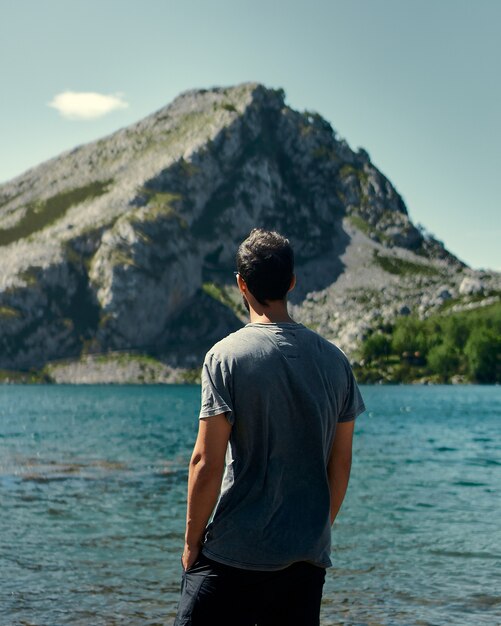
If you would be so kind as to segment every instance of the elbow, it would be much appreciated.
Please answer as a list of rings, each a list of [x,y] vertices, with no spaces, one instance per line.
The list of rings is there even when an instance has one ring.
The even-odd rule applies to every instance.
[[[194,453],[190,461],[189,469],[190,473],[196,474],[199,479],[209,479],[222,473],[225,467],[218,462],[215,462],[205,455],[200,453]]]

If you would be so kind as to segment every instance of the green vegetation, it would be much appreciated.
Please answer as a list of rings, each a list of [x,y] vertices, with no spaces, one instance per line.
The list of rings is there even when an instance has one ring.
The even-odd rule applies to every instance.
[[[466,382],[493,383],[501,383],[501,302],[493,305],[450,315],[441,313],[424,320],[413,317],[399,318],[393,326],[373,333],[363,343],[360,350],[361,365],[356,368],[359,380],[365,382],[383,381],[388,382],[412,382],[416,381],[441,382],[450,382],[455,376]]]
[[[318,112],[305,110],[302,114],[302,119],[301,134],[308,134],[315,129],[322,131],[327,131],[331,135],[336,135],[330,123],[325,120]]]
[[[232,104],[228,102],[226,102],[222,104],[222,108],[227,111],[232,112],[237,112],[237,108]]]
[[[388,357],[391,352],[391,338],[387,335],[381,332],[376,332],[368,337],[362,346],[361,353],[364,360],[371,362],[383,359],[387,362]]]
[[[347,295],[358,303],[361,304],[365,304],[378,307],[381,305],[381,291],[376,289],[370,288],[362,288],[358,287],[356,288],[351,288],[346,291]]]
[[[3,305],[4,306],[0,306],[0,318],[9,318],[7,319],[19,318],[21,314],[18,310],[14,308],[9,306]]]
[[[138,194],[144,196],[147,202],[141,219],[132,218],[132,223],[137,224],[148,222],[153,222],[163,218],[177,220],[181,228],[185,229],[189,226],[185,219],[180,216],[177,207],[182,201],[182,195],[169,192],[160,192],[143,187],[138,190]],[[143,237],[147,237],[143,232]],[[185,167],[189,167],[188,163]]]
[[[374,252],[374,261],[385,271],[392,274],[401,275],[407,274],[414,275],[418,274],[430,276],[437,275],[440,273],[435,267],[423,264],[415,263],[404,259],[382,255],[376,249]]]
[[[137,364],[139,368],[144,375],[149,375],[150,378],[154,377],[159,370],[163,369],[164,364],[153,356],[146,354],[141,354],[130,352],[117,353],[114,352],[106,354],[101,354],[94,357],[95,362],[99,364],[113,364],[124,367],[133,364]]]
[[[0,369],[0,384],[34,384],[51,383],[52,379],[43,371],[32,370],[28,371],[8,370]]]
[[[177,162],[177,166],[180,172],[186,177],[190,177],[194,176],[200,172],[200,168],[192,163],[191,161],[188,161],[182,158]]]
[[[339,174],[340,173],[341,178],[345,178],[353,174],[358,180],[360,184],[368,182],[368,174],[364,170],[355,168],[353,165],[346,164],[341,167]]]
[[[85,250],[80,247],[80,241],[84,238],[88,241],[94,241],[98,240],[102,232],[101,228],[90,228],[79,232],[79,239],[65,241],[62,246],[64,250],[67,261],[77,268],[82,269],[88,274],[90,270],[93,254],[98,245],[97,243],[89,249]],[[31,267],[22,274],[23,278],[28,285],[36,284],[38,280],[38,274],[36,267]],[[117,217],[108,223],[108,228],[111,229],[119,217]]]
[[[68,209],[83,202],[100,196],[107,192],[113,180],[97,181],[81,187],[62,192],[50,198],[30,203],[26,207],[26,213],[17,224],[9,228],[0,229],[0,246],[4,246],[16,241],[27,237],[54,223],[65,215]]]
[[[188,369],[181,372],[180,375],[181,382],[184,384],[191,384],[196,385],[200,384],[201,380],[201,368],[194,368],[192,369]]]
[[[440,312],[444,312],[458,305],[466,305],[480,302],[484,300],[486,296],[483,292],[466,296],[451,298],[445,301],[441,304],[439,308]],[[501,291],[497,290],[489,291],[489,297],[496,297],[501,299]]]
[[[124,351],[98,354],[82,354],[81,359],[70,359],[47,363],[41,370],[28,372],[10,371],[4,372],[0,369],[0,382],[21,382],[25,383],[36,382],[43,382],[52,383],[58,380],[58,368],[81,361],[90,371],[94,367],[105,366],[109,369],[114,369],[116,373],[116,383],[139,384],[165,384],[166,380],[180,384],[200,384],[201,368],[173,369],[161,359],[147,353],[129,352]]]
[[[145,188],[141,188],[139,193],[145,196],[147,201],[147,219],[154,220],[161,216],[168,217],[174,216],[176,212],[173,204],[181,198],[179,194],[174,194],[167,192],[159,192]]]
[[[323,161],[327,161],[328,160],[338,162],[339,158],[334,149],[330,147],[323,145],[315,147],[312,153],[313,158]]]
[[[361,217],[357,215],[351,215],[347,217],[351,224],[357,228],[362,232],[368,236],[373,230],[371,226],[366,220]]]
[[[111,251],[110,258],[113,267],[120,266],[124,267],[127,266],[137,267],[136,262],[132,254],[132,250],[128,250],[124,251],[119,248],[116,248]]]
[[[207,295],[231,309],[237,317],[242,317],[246,318],[246,312],[242,303],[239,295],[235,288],[220,285],[213,282],[206,282],[202,284],[202,289]]]
[[[355,214],[352,214],[347,217],[350,223],[357,228],[367,236],[371,236],[376,237],[377,241],[382,242],[388,242],[390,238],[383,232],[377,229],[377,227],[371,225],[369,222],[359,215]]]
[[[477,326],[472,329],[465,346],[464,352],[467,360],[468,372],[470,379],[486,383],[501,382],[501,331],[498,324],[498,329],[481,326]]]

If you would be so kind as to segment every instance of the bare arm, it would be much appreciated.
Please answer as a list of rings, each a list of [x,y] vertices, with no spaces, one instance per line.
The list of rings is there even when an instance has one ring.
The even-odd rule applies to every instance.
[[[224,414],[220,414],[207,418],[200,419],[199,430],[189,467],[187,513],[185,544],[182,559],[183,566],[186,570],[194,563],[200,551],[204,532],[208,521],[218,499],[225,465],[225,454],[231,430],[231,426]]]
[[[331,496],[331,508],[330,517],[332,525],[340,509],[346,493],[348,485],[351,467],[352,455],[352,446],[354,427],[355,422],[353,421],[338,423],[334,439],[328,464],[328,474]]]

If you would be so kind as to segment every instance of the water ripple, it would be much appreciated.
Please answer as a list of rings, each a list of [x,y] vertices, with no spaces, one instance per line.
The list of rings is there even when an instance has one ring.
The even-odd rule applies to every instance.
[[[180,574],[179,558],[183,543],[187,466],[196,434],[199,391],[196,387],[153,388],[129,387],[20,387],[1,388],[0,401],[0,569],[2,573],[0,626],[36,625],[41,626],[171,626],[177,608]],[[493,626],[501,623],[500,571],[501,519],[498,469],[501,464],[498,441],[501,388],[475,387],[364,387],[363,391],[372,418],[361,416],[356,430],[353,468],[349,492],[333,531],[333,568],[328,570],[322,612],[322,626]]]

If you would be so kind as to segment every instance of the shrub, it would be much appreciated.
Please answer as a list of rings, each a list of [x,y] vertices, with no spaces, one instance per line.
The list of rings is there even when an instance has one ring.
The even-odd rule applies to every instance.
[[[7,245],[20,239],[25,238],[61,219],[71,207],[100,196],[107,192],[114,180],[110,179],[102,181],[95,181],[84,186],[64,191],[47,199],[29,203],[26,207],[25,215],[18,223],[11,227],[0,230],[0,246]]]
[[[472,379],[481,383],[492,383],[501,382],[501,335],[492,328],[476,326],[472,331],[466,344],[464,351],[468,361],[468,370]]]
[[[454,344],[447,342],[436,345],[430,349],[427,358],[428,365],[432,371],[440,377],[443,382],[447,381],[458,371],[460,363],[459,355]]]
[[[393,352],[400,355],[404,352],[419,352],[424,355],[427,352],[428,344],[425,328],[423,323],[415,317],[408,317],[406,318],[401,318],[397,323],[394,330],[391,343]]]
[[[460,348],[463,348],[468,338],[472,324],[473,323],[463,316],[453,315],[442,320],[441,326],[446,341]]]
[[[383,357],[387,358],[391,350],[391,339],[386,335],[380,332],[376,332],[367,338],[362,347],[362,355],[365,360],[369,362]]]
[[[386,272],[397,275],[422,275],[431,276],[438,275],[439,273],[438,269],[430,265],[426,265],[412,262],[401,258],[382,255],[375,251],[373,257],[376,264],[380,266]]]

